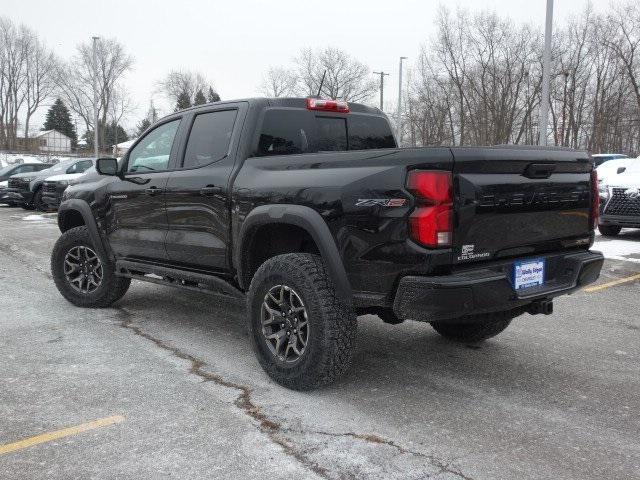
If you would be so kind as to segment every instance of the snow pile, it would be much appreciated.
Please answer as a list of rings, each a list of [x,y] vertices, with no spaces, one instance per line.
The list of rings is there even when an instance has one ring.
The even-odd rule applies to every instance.
[[[604,238],[597,233],[594,246],[594,250],[601,251],[606,258],[617,260],[627,261],[636,263],[640,263],[640,236],[635,235],[625,240],[623,232],[622,237],[614,239]]]

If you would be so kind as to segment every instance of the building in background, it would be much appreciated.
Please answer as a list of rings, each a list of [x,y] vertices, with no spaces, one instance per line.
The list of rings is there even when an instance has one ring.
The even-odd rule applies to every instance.
[[[118,158],[123,156],[135,141],[137,139],[132,139],[124,142],[122,142],[112,146],[112,152],[113,156]]]
[[[72,148],[72,143],[70,138],[64,134],[56,130],[39,131],[28,139],[22,138],[18,138],[18,145],[19,149],[33,152],[52,153],[70,153]]]

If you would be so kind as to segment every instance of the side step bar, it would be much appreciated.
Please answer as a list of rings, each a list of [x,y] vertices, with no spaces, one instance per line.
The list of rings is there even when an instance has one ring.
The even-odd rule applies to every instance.
[[[240,299],[244,297],[244,293],[233,285],[221,278],[211,275],[168,267],[129,260],[116,260],[116,274],[120,276],[152,283],[183,288],[201,292],[227,296]]]

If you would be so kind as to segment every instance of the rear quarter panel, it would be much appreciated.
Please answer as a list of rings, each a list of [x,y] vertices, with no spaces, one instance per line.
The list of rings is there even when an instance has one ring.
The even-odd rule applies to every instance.
[[[452,155],[448,148],[422,148],[418,149],[388,149],[261,157],[253,157],[245,160],[232,188],[232,238],[238,238],[244,219],[257,206],[271,204],[292,204],[308,206],[318,212],[328,224],[348,274],[352,289],[356,292],[386,293],[390,291],[399,273],[406,271],[414,272],[427,271],[441,258],[444,265],[450,258],[450,250],[439,250],[437,255],[425,256],[425,250],[408,240],[406,216],[413,207],[412,197],[404,188],[408,168],[415,167],[429,169],[452,170]],[[404,199],[404,206],[384,206],[361,200]]]

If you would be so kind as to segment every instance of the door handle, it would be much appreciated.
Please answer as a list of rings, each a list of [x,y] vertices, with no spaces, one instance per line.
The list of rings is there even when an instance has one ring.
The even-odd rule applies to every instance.
[[[204,196],[211,196],[222,192],[222,188],[216,186],[210,185],[207,186],[200,189],[200,194]]]
[[[154,196],[152,195],[155,195],[161,193],[163,190],[157,187],[153,186],[154,187],[147,188],[144,190],[146,194]]]

